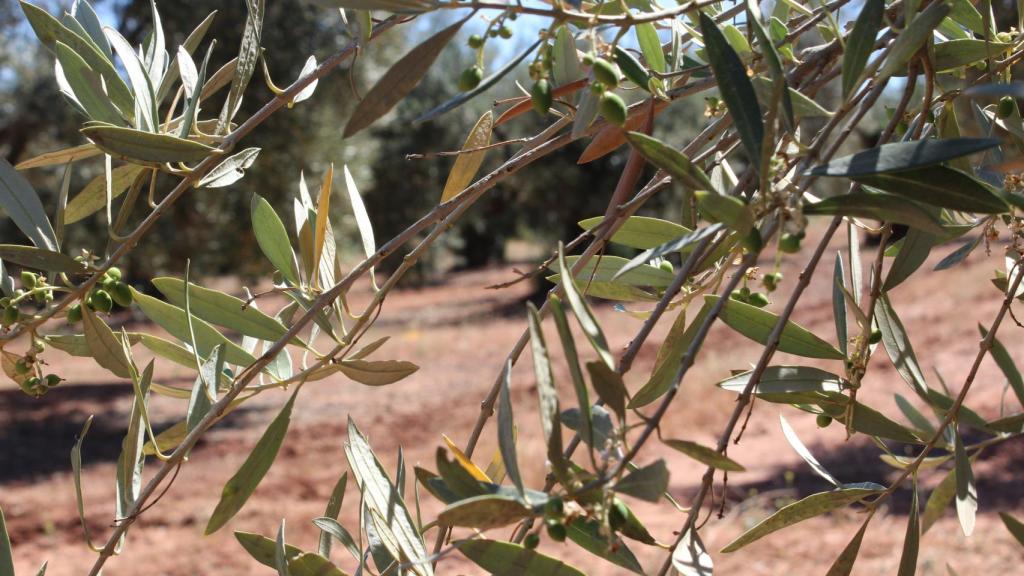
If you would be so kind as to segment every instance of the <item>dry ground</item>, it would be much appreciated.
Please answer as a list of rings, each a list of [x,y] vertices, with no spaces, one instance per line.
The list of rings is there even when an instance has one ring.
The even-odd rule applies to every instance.
[[[343,455],[346,418],[355,418],[387,465],[393,467],[399,444],[404,448],[407,463],[433,468],[434,451],[444,433],[463,443],[506,353],[524,329],[524,285],[496,292],[484,286],[513,276],[509,268],[481,272],[453,275],[445,285],[391,295],[373,335],[391,335],[391,340],[375,357],[411,360],[423,367],[414,376],[387,388],[367,388],[338,377],[308,385],[296,403],[291,428],[279,458],[249,503],[227,527],[209,538],[200,534],[226,480],[233,474],[286,397],[280,393],[265,394],[218,425],[195,450],[165,499],[144,515],[131,532],[124,555],[110,560],[105,575],[267,574],[233,540],[232,529],[273,534],[281,518],[287,519],[289,541],[314,549],[317,534],[309,519],[321,515],[333,483],[347,467]],[[97,415],[85,448],[84,489],[90,528],[103,538],[112,519],[114,465],[131,397],[130,387],[91,363],[52,352],[49,361],[70,382],[40,400],[30,399],[8,385],[0,391],[0,506],[6,511],[20,574],[30,574],[46,559],[52,576],[84,574],[94,557],[82,542],[67,454],[85,417]],[[772,535],[734,554],[718,554],[718,549],[787,499],[827,489],[781,438],[777,407],[759,402],[742,443],[729,450],[749,471],[729,476],[730,501],[724,519],[712,518],[702,532],[720,575],[822,574],[859,526],[862,516],[852,509],[814,519]],[[957,390],[977,350],[977,323],[990,323],[1000,298],[987,280],[1001,259],[978,252],[959,268],[908,282],[891,295],[927,371],[937,367]],[[1024,450],[1017,440],[988,451],[976,466],[981,511],[973,538],[963,537],[952,510],[923,537],[918,574],[945,574],[948,562],[962,574],[1021,573],[1024,552],[1002,528],[995,511],[1022,513]],[[712,386],[732,369],[744,369],[757,360],[758,346],[718,325],[665,420],[664,435],[713,444],[732,407],[734,397]],[[846,442],[839,426],[818,431],[811,416],[787,408],[784,412],[817,456],[841,481],[887,481],[894,473],[877,459],[878,449],[862,439]],[[896,573],[910,495],[904,490],[871,524],[855,572],[860,575]],[[543,482],[543,454],[536,429],[536,403],[528,353],[513,379],[513,396],[520,424],[520,459],[529,485]],[[831,341],[830,257],[823,263],[795,319]],[[879,349],[861,398],[898,419],[893,393],[911,394]],[[658,446],[643,458],[666,457],[672,470],[671,491],[684,505],[695,491],[702,467]],[[967,404],[987,416],[997,416],[1004,379],[988,359]],[[658,539],[669,541],[685,516],[672,510],[637,504],[635,509]],[[626,345],[640,321],[601,305],[599,317],[616,350]],[[542,544],[592,574],[615,574],[622,571],[567,545]],[[661,328],[646,346],[626,382],[634,390],[645,380],[665,330]],[[154,418],[162,428],[180,419],[184,406],[176,400],[156,400]],[[1000,335],[1015,359],[1024,357],[1020,330],[1008,321]],[[169,384],[189,386],[187,373],[159,360],[158,373]],[[799,272],[786,265],[784,286],[771,306],[778,311]],[[488,426],[477,459],[485,463],[494,451],[494,428]],[[642,563],[653,571],[663,554],[634,546]],[[475,567],[452,557],[443,573],[477,574]],[[351,526],[357,506],[351,490],[342,514]],[[349,570],[352,564],[336,548],[334,558]],[[938,248],[927,267],[954,248]],[[424,510],[435,511],[439,507],[425,495]],[[562,367],[555,376],[563,386],[569,377]],[[922,481],[927,490],[937,481],[932,474]]]

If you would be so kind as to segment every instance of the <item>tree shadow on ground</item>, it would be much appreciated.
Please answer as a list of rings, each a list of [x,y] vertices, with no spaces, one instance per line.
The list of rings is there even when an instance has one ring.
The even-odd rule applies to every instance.
[[[86,466],[97,463],[117,461],[126,427],[133,389],[129,382],[76,385],[57,388],[41,398],[33,398],[16,389],[0,390],[0,484],[40,479],[51,474],[71,471],[70,452],[88,416],[94,415],[93,422],[83,446],[83,459]],[[244,412],[260,409],[241,407],[217,425],[221,427],[236,427],[245,421]],[[157,433],[175,424],[181,417],[154,417],[152,424]]]
[[[973,466],[980,506],[991,511],[1015,508],[1024,500],[1024,482],[1019,481],[1024,474],[1024,442],[1019,438],[1014,438],[986,449]],[[808,445],[811,451],[826,470],[843,483],[870,482],[887,485],[898,477],[899,472],[879,459],[880,449],[870,441],[850,441],[837,448],[826,448],[820,445]],[[746,483],[729,482],[730,499],[743,500],[755,494],[778,493],[797,499],[816,493],[830,490],[832,486],[802,461],[796,466],[777,466],[771,472],[768,480]],[[937,469],[922,472],[922,489],[919,495],[922,508],[933,487],[953,466],[951,460]],[[896,491],[888,504],[891,513],[907,515],[911,500],[911,485],[908,480]],[[963,440],[969,445],[990,437],[982,434],[967,433]],[[932,454],[940,455],[946,452],[936,449]],[[906,455],[913,457],[916,451]]]

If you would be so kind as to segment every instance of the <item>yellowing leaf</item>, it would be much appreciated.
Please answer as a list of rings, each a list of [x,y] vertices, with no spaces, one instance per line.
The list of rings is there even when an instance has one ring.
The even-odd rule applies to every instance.
[[[314,240],[314,256],[311,275],[312,275],[314,284],[318,284],[317,275],[321,258],[323,254],[326,237],[325,235],[329,226],[329,215],[330,199],[333,177],[333,164],[331,164],[324,176],[317,207],[317,217],[315,225]]]
[[[486,155],[487,150],[477,150],[490,145],[493,122],[493,116],[491,111],[487,111],[477,122],[471,131],[462,148],[463,151],[474,150],[470,152],[464,152],[458,156],[447,179],[440,202],[445,202],[458,194],[470,184],[478,171]]]
[[[457,460],[467,472],[477,480],[484,482],[492,483],[491,478],[467,457],[457,444],[446,435],[442,434],[442,438]]]

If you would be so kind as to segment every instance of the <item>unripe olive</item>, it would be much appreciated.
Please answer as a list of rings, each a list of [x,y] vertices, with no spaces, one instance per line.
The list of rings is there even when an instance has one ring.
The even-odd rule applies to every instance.
[[[749,288],[750,287],[744,286],[739,290],[739,292],[745,302],[750,297],[751,293],[751,292]]]
[[[39,388],[42,384],[42,379],[36,376],[34,376],[29,378],[25,381],[26,385],[31,389],[35,389]]]
[[[115,303],[119,306],[124,307],[128,307],[131,305],[133,298],[131,290],[127,284],[119,282],[114,285],[112,292],[110,292]]]
[[[1005,97],[1001,98],[997,106],[997,116],[1000,118],[1008,118],[1013,114],[1015,107],[1015,102],[1013,98],[1006,95]]]
[[[818,427],[822,428],[826,428],[832,423],[833,419],[831,416],[824,414],[819,414],[816,418],[816,423]]]
[[[608,519],[611,530],[617,530],[627,523],[629,516],[629,511],[625,504],[619,500],[615,500],[609,511]]]
[[[667,272],[671,273],[675,270],[671,262],[667,260],[663,260],[663,261],[659,263],[659,268]]]
[[[606,90],[606,86],[602,83],[598,81],[593,81],[590,85],[590,90],[593,94],[598,95],[602,95]]]
[[[52,291],[53,290],[49,290],[43,293],[43,303],[46,304],[52,303],[54,299],[54,295]]]
[[[109,293],[106,290],[100,289],[92,293],[89,299],[89,306],[94,310],[105,313],[109,312],[113,307],[113,301]]]
[[[548,536],[553,540],[557,542],[562,542],[566,539],[567,533],[566,527],[562,523],[554,522],[549,522],[546,526]]]
[[[779,248],[783,253],[795,253],[800,250],[801,240],[797,235],[788,233],[783,233],[780,239]]]
[[[57,375],[53,374],[49,374],[45,376],[44,382],[47,387],[50,388],[54,387],[60,384],[64,380]]]
[[[535,112],[542,116],[546,116],[551,106],[553,98],[550,83],[546,78],[541,78],[535,82],[531,90],[531,96],[532,106]]]
[[[557,497],[552,497],[545,503],[545,516],[549,518],[561,518],[564,513],[564,504],[561,498]]]
[[[627,117],[627,108],[622,98],[613,92],[607,91],[601,98],[599,105],[599,113],[610,123],[620,126],[624,125]]]
[[[20,275],[22,287],[29,290],[34,288],[37,286],[38,278],[37,274],[26,270],[23,270]]]
[[[882,334],[880,330],[876,329],[871,332],[869,339],[869,344],[876,344],[882,340]]]
[[[540,540],[538,533],[529,533],[525,538],[523,543],[525,548],[532,550],[536,548],[539,544]]]
[[[771,273],[765,275],[763,279],[763,284],[768,291],[771,292],[777,289],[778,285],[782,282],[783,276],[781,272],[777,272]]]
[[[121,280],[122,276],[122,271],[117,267],[112,267],[106,271],[104,275],[107,277],[116,281]]]
[[[751,294],[748,300],[750,304],[760,308],[767,306],[770,302],[767,296],[760,292]]]
[[[2,322],[4,326],[9,326],[17,322],[19,317],[19,309],[15,306],[10,306],[4,309]]]
[[[474,49],[478,49],[484,45],[484,38],[477,34],[474,34],[469,37],[467,42],[469,47]]]
[[[488,30],[487,35],[490,37],[497,37],[498,33],[498,31],[494,29],[490,29],[492,30]]]
[[[591,53],[585,53],[581,59],[582,64],[586,66],[592,66],[595,61],[595,56]]]
[[[74,304],[68,309],[67,316],[67,321],[70,325],[78,322],[82,320],[82,315],[81,306],[78,304]]]
[[[596,59],[593,64],[593,70],[595,79],[603,84],[611,90],[618,86],[619,76],[619,72],[618,68],[615,64],[604,59]]]
[[[730,297],[733,300],[741,302],[745,302],[747,298],[744,296],[740,290],[735,290],[731,292]]]
[[[483,77],[483,70],[478,66],[474,66],[464,70],[461,74],[458,83],[459,90],[465,92],[476,88],[479,84]]]
[[[502,26],[498,31],[498,33],[501,38],[508,39],[512,37],[513,33],[512,29],[507,26]]]

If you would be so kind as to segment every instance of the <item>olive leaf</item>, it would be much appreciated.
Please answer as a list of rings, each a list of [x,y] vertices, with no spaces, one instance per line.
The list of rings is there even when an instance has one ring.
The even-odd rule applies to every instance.
[[[842,61],[842,93],[845,98],[849,98],[860,81],[870,55],[873,51],[877,34],[881,26],[885,10],[885,0],[866,0],[858,15],[853,28],[846,43]]]
[[[444,48],[467,20],[463,19],[437,33],[413,49],[391,67],[363,97],[357,105],[345,128],[343,137],[347,138],[366,128],[388,112],[410,92],[420,81]]]
[[[493,121],[493,113],[488,109],[480,118],[471,130],[450,172],[441,196],[440,203],[444,203],[461,192],[470,184],[478,171],[487,153],[486,147],[490,144]]]
[[[527,573],[533,576],[586,576],[583,572],[561,561],[514,543],[483,539],[455,541],[454,545],[461,553],[493,576],[520,576]]]

